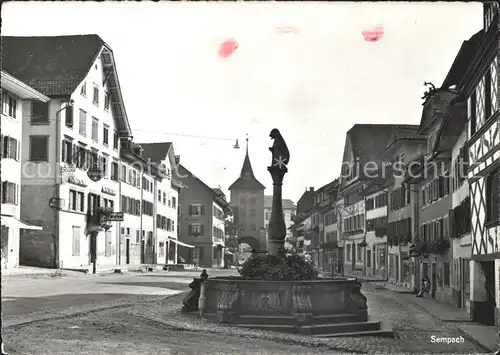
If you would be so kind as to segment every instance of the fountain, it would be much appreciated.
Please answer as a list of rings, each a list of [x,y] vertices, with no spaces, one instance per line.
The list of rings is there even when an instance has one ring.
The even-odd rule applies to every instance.
[[[368,319],[367,298],[361,293],[361,283],[355,278],[342,277],[320,278],[314,266],[298,255],[285,255],[284,248],[286,229],[282,208],[282,185],[290,158],[287,146],[278,129],[273,129],[269,135],[275,141],[270,149],[272,153],[272,164],[268,168],[273,180],[273,201],[268,233],[268,255],[253,255],[243,266],[239,276],[209,278],[202,282],[203,294],[203,317],[215,321],[236,326],[285,332],[307,334],[322,337],[371,335],[369,336],[393,336],[393,331],[378,321]]]

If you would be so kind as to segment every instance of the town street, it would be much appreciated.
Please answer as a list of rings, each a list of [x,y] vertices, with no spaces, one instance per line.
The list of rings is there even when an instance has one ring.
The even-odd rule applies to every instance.
[[[179,312],[183,295],[179,293],[188,289],[188,283],[199,273],[191,272],[161,272],[115,274],[99,276],[85,275],[58,278],[36,279],[9,279],[2,283],[3,334],[7,350],[11,354],[207,354],[336,354],[348,351],[356,353],[426,352],[431,353],[483,353],[481,349],[468,341],[452,344],[432,343],[431,336],[451,338],[460,336],[455,323],[445,323],[438,320],[397,293],[386,290],[379,290],[368,284],[363,286],[363,292],[368,297],[369,314],[391,322],[397,333],[396,338],[334,338],[317,342],[333,348],[302,346],[289,340],[284,336],[282,341],[276,338],[276,333],[262,336],[262,332],[233,329],[201,321],[196,315],[186,316]],[[233,270],[209,270],[211,276],[237,273]]]

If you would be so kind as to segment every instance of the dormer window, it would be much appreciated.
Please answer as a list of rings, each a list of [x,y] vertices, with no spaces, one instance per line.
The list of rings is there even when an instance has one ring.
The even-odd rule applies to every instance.
[[[83,97],[86,97],[87,91],[86,93],[87,84],[85,81],[82,85],[80,93]]]

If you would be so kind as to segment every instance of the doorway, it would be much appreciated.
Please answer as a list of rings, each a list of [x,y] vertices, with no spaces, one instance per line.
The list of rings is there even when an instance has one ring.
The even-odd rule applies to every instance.
[[[145,264],[145,248],[146,250],[145,240],[143,239],[141,239],[141,246],[140,250],[141,258],[140,256],[141,264]]]
[[[352,245],[352,265],[351,274],[354,274],[356,269],[356,257],[357,259],[356,252],[356,245],[354,242]]]
[[[436,294],[437,280],[437,276],[436,263],[434,262],[432,262],[431,267],[431,297],[434,298],[435,298]]]
[[[126,248],[125,252],[126,260],[126,264],[130,264],[130,238],[126,238]]]
[[[493,326],[495,325],[495,316],[494,318],[496,304],[495,299],[495,284],[494,265],[494,261],[489,261],[485,262],[480,263],[483,270],[485,276],[484,285],[478,285],[485,288],[486,292],[486,300],[483,302],[477,302],[476,309],[477,307],[477,321],[483,324]]]

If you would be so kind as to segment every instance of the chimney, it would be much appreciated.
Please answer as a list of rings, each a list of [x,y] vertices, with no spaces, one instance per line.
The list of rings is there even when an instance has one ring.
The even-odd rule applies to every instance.
[[[309,190],[310,192],[314,192],[314,187],[310,187]]]

